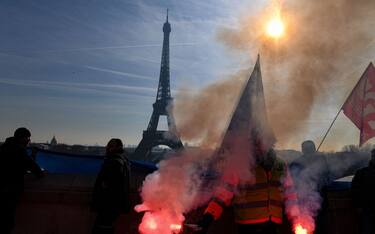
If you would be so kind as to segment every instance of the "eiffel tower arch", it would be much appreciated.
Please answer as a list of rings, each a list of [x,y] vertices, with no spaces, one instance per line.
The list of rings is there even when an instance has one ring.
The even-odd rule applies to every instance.
[[[147,128],[143,133],[142,139],[134,152],[136,158],[141,159],[146,159],[150,156],[152,148],[159,145],[164,145],[174,149],[179,149],[183,147],[182,143],[176,132],[176,127],[172,111],[168,111],[169,106],[172,105],[173,99],[171,96],[170,87],[170,78],[169,55],[169,36],[171,31],[171,27],[168,21],[168,10],[166,20],[163,26],[164,35],[162,52],[160,73],[156,99],[155,103],[153,105],[153,112]],[[165,131],[157,130],[160,116],[166,116],[167,120],[168,130]]]

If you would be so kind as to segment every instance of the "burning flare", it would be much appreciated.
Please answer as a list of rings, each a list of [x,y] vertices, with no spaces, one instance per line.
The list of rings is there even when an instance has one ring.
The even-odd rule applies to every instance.
[[[308,233],[307,229],[304,228],[300,225],[302,224],[298,224],[297,226],[296,224],[295,230],[295,234],[308,234]]]
[[[152,211],[148,209],[148,207],[143,204],[135,207],[136,212],[145,212],[141,223],[139,227],[139,232],[142,234],[177,234],[181,232],[182,228],[182,224],[184,220],[184,217],[168,210],[163,209],[156,211]]]

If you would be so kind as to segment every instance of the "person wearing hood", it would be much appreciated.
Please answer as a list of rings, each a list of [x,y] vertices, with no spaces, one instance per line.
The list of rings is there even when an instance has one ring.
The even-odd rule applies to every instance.
[[[92,209],[97,212],[97,215],[92,232],[94,234],[114,234],[115,222],[121,214],[130,211],[129,190],[130,167],[128,160],[124,154],[123,145],[122,140],[113,137],[108,143],[106,147],[106,155],[103,164],[95,182],[93,194]]]
[[[42,170],[34,160],[35,156],[37,152],[34,147],[30,157],[28,154],[26,148],[30,141],[31,134],[29,130],[23,127],[18,129],[14,132],[14,136],[6,139],[5,143],[2,144],[0,148],[0,203],[0,233],[5,234],[11,233],[14,227],[15,221],[15,213],[18,202],[24,188],[24,176],[27,171],[30,171],[39,178],[44,176],[44,172]]]
[[[356,172],[353,178],[352,183],[352,195],[354,204],[358,211],[360,219],[360,234],[375,234],[375,226],[374,222],[375,218],[375,148],[371,152],[371,159],[368,166],[361,169]]]

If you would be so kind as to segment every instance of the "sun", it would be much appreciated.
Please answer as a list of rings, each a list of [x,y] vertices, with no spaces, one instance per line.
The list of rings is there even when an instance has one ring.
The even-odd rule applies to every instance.
[[[267,35],[271,37],[276,39],[281,37],[284,33],[284,25],[282,21],[279,17],[276,17],[272,19],[267,23],[266,29]]]

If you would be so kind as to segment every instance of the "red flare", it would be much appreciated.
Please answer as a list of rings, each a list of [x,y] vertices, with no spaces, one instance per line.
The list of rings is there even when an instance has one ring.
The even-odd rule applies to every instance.
[[[178,224],[171,224],[170,227],[170,229],[174,231],[178,231],[181,230],[182,225]]]
[[[147,221],[146,219],[146,224],[147,228],[151,229],[152,230],[156,230],[157,228],[157,224],[155,220],[151,218],[150,217]]]
[[[147,211],[149,212],[145,212],[144,216],[140,225],[139,226],[139,232],[142,234],[177,234],[181,232],[182,228],[183,216],[179,218],[169,214],[169,212],[161,211],[153,212]]]
[[[308,234],[308,232],[306,228],[302,227],[302,226],[301,224],[297,224],[295,228],[295,234]]]

